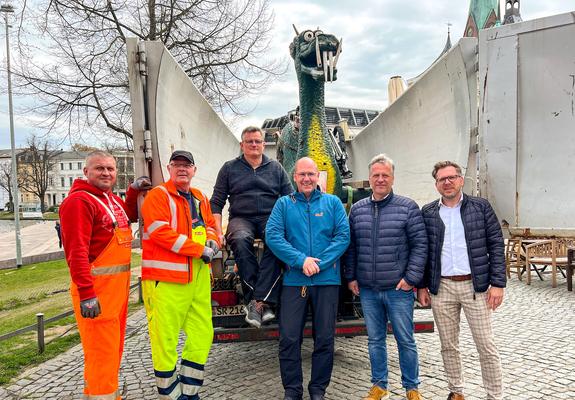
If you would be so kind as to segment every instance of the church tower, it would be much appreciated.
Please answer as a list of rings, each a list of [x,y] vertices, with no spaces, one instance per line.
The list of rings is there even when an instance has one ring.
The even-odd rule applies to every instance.
[[[478,37],[479,30],[500,25],[500,7],[499,0],[470,0],[469,14],[463,37]]]

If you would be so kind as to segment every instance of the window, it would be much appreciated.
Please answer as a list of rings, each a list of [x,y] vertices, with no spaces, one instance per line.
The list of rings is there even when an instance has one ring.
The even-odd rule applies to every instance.
[[[64,163],[60,163],[60,170],[63,171],[64,169]]]
[[[126,188],[126,179],[125,175],[121,175],[119,176],[118,177],[118,188],[122,189]]]
[[[72,170],[72,164],[70,161],[69,166],[69,170]]]
[[[71,187],[73,183],[73,181],[74,178],[73,177],[69,177],[69,183]]]
[[[65,178],[63,177],[61,177],[61,187],[65,187]]]
[[[126,163],[125,158],[118,158],[117,161],[117,168],[119,172],[125,172],[126,168]]]
[[[82,164],[83,163],[79,162],[77,164],[77,169],[81,170],[82,168]]]
[[[53,177],[49,177],[49,186],[52,186],[50,187],[54,186],[54,181]]]
[[[61,194],[61,199],[64,200],[66,196],[65,194]]]
[[[131,157],[130,156],[127,160],[127,172],[133,172],[134,170],[134,159]]]

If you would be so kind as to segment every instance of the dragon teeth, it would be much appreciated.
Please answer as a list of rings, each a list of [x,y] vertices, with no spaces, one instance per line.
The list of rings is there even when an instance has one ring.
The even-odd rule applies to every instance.
[[[335,67],[333,53],[331,50],[329,53],[328,51],[328,59],[330,75],[330,81],[333,81],[334,77],[334,69]]]
[[[323,51],[325,52],[322,52],[323,60],[323,61],[324,81],[326,82],[330,81],[328,79],[328,67],[327,51]]]
[[[322,66],[322,63],[320,51],[318,37],[316,36],[315,44],[316,50],[316,58],[317,66],[318,68]]]

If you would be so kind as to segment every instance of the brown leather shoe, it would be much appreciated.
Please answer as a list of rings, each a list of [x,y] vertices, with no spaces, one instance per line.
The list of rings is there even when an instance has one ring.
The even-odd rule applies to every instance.
[[[458,393],[451,392],[448,397],[447,400],[465,400],[463,395]]]
[[[390,395],[390,394],[387,390],[376,385],[374,385],[370,390],[367,396],[362,399],[365,400],[385,400],[389,399]]]

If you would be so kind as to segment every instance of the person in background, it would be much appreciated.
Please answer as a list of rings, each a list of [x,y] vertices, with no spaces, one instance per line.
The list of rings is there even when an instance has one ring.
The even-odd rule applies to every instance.
[[[61,230],[61,226],[59,221],[56,221],[55,224],[55,230],[56,230],[59,243],[59,248],[62,248],[62,241]]]

